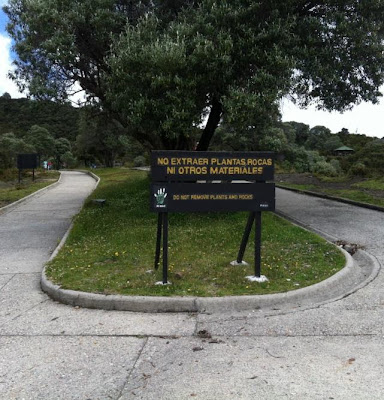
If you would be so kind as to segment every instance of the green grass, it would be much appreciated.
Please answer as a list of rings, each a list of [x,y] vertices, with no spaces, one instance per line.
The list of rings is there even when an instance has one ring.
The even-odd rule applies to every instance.
[[[44,171],[36,172],[35,181],[32,181],[32,173],[27,176],[24,175],[19,185],[16,174],[16,177],[12,175],[13,180],[9,179],[2,181],[0,179],[0,207],[2,207],[12,203],[33,193],[55,182],[58,178],[60,174],[55,171],[46,172]]]
[[[351,178],[346,175],[342,175],[334,177],[323,176],[321,175],[317,175],[317,177],[320,181],[330,183],[335,183],[348,182],[350,179]]]
[[[349,189],[340,189],[336,190],[330,189],[325,189],[323,192],[329,195],[342,198],[351,200],[380,206],[384,206],[384,198],[380,198],[365,192],[357,190]]]
[[[291,189],[310,191],[350,200],[384,207],[384,198],[379,196],[365,192],[364,189],[384,190],[384,181],[376,180],[370,180],[357,183],[350,185],[351,189],[335,189],[327,188],[315,185],[298,184],[294,184],[288,183],[279,184],[280,187],[293,188]]]
[[[368,189],[375,190],[383,190],[384,192],[384,179],[372,179],[357,183],[351,186],[358,188]]]
[[[271,280],[266,283],[251,283],[244,278],[253,274],[253,267],[233,267],[228,264],[236,258],[248,213],[171,214],[169,218],[169,274],[170,286],[156,286],[154,282],[162,280],[161,266],[156,272],[153,268],[157,221],[157,215],[149,213],[149,181],[145,172],[113,169],[96,171],[102,180],[91,198],[106,198],[107,204],[102,208],[89,199],[75,221],[74,227],[65,245],[54,260],[47,267],[47,276],[63,288],[107,294],[181,296],[193,295],[204,296],[242,295],[273,293],[287,291],[316,283],[332,275],[344,266],[344,257],[339,249],[315,235],[295,226],[271,213],[263,213],[262,273]],[[244,259],[253,264],[253,239],[251,238]]]

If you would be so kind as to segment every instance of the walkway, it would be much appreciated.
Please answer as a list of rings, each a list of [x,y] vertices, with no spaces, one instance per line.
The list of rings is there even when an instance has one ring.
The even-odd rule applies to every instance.
[[[147,314],[74,308],[54,302],[41,292],[38,284],[42,266],[69,225],[73,215],[77,213],[84,199],[94,186],[94,181],[85,174],[66,172],[61,184],[0,216],[0,399],[83,399],[153,399],[178,400],[195,398],[211,400],[242,399],[381,399],[384,391],[383,309],[384,301],[382,273],[369,285],[343,300],[301,311],[259,311],[205,315],[185,314]],[[305,225],[314,227],[327,235],[364,245],[382,264],[384,260],[384,214],[347,205],[278,190],[278,209]]]

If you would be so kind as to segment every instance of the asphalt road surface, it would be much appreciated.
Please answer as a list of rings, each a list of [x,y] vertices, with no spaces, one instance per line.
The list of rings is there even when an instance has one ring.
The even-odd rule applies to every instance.
[[[300,310],[262,310],[206,314],[150,314],[75,308],[54,302],[39,289],[41,270],[88,194],[94,189],[95,181],[86,174],[64,171],[60,184],[0,215],[0,399],[66,399],[157,399],[177,400],[197,398],[214,400],[243,399],[382,399],[384,391],[384,341],[383,337],[384,297],[382,271],[370,284],[341,300]],[[297,222],[319,232],[328,237],[362,245],[381,265],[384,261],[384,213],[285,191],[277,189],[277,210]]]

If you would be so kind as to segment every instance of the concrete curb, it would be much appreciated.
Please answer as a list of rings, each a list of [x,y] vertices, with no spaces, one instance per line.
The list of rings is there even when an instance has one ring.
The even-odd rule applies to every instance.
[[[93,178],[94,180],[95,178],[96,184],[94,189],[96,189],[99,184],[101,179],[97,175],[90,171],[86,170],[77,170],[75,171],[81,172],[87,174]]]
[[[293,188],[286,187],[278,184],[275,184],[276,187],[285,190],[287,190],[302,194],[308,195],[325,199],[339,202],[352,205],[357,206],[374,210],[384,212],[384,207],[379,206],[370,204],[369,203],[359,202],[351,200],[333,196],[321,193],[305,190]]]
[[[31,194],[16,201],[1,208],[0,209],[0,214],[3,214],[8,212],[17,207],[22,203],[23,203],[27,201],[31,198],[46,191],[51,189],[59,184],[62,176],[60,172],[60,174],[59,179],[55,182],[47,186],[32,193]]]
[[[212,313],[217,312],[242,311],[259,309],[268,310],[279,310],[306,309],[316,307],[339,300],[346,297],[370,283],[378,274],[380,270],[380,264],[366,252],[362,252],[360,261],[364,261],[365,267],[368,263],[369,267],[362,282],[355,273],[356,269],[361,268],[358,264],[349,254],[342,250],[346,258],[346,266],[334,275],[329,278],[314,285],[283,293],[253,296],[238,296],[223,298],[201,298],[196,301],[200,312]]]
[[[359,261],[354,260],[347,252],[343,250],[346,260],[346,266],[340,271],[326,280],[311,286],[283,293],[266,295],[244,296],[234,296],[217,298],[213,297],[173,297],[104,295],[63,289],[53,283],[46,277],[45,268],[42,274],[41,283],[42,289],[53,299],[68,305],[97,309],[142,312],[189,312],[212,313],[253,310],[260,309],[281,309],[281,310],[310,308],[342,299],[365,286],[375,278],[379,272],[381,266],[374,258],[364,251],[359,251]]]

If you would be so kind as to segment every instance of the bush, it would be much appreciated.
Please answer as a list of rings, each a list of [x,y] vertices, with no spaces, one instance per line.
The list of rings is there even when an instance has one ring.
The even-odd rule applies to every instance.
[[[285,161],[289,162],[294,168],[297,172],[308,172],[309,170],[309,165],[308,152],[302,147],[298,147],[294,145],[291,145],[284,151]]]
[[[68,151],[64,153],[61,158],[62,162],[65,163],[66,167],[68,168],[72,168],[77,164],[77,160],[70,151]]]
[[[261,139],[259,144],[261,149],[264,150],[269,151],[273,151],[278,153],[283,151],[287,146],[288,142],[283,130],[282,130],[278,128],[271,128],[263,138]]]
[[[318,151],[311,151],[307,150],[308,161],[309,167],[309,172],[316,172],[315,170],[315,166],[317,163],[321,163],[326,162],[326,161],[325,157],[321,156]]]
[[[276,163],[276,170],[275,168],[276,173],[290,173],[295,172],[293,166],[289,161],[285,160],[284,161]]]
[[[339,160],[335,159],[333,159],[330,162],[330,163],[339,175],[340,174],[342,173],[342,170]]]
[[[4,181],[5,182],[15,180],[18,178],[18,169],[16,168],[0,168],[0,181]]]
[[[134,159],[133,163],[134,167],[142,167],[146,165],[147,164],[146,162],[146,158],[143,156],[138,156]]]
[[[325,161],[319,161],[315,163],[313,167],[313,171],[314,173],[326,176],[337,176],[338,174],[336,170],[333,165]]]
[[[360,162],[353,163],[348,172],[350,174],[348,175],[357,176],[365,176],[368,174],[368,170],[364,163]]]
[[[358,159],[356,163],[361,163],[365,166],[368,171],[365,171],[366,175],[369,172],[373,174],[380,175],[384,175],[384,140],[377,139],[369,143],[356,155]],[[362,168],[360,172],[358,168],[360,176],[364,172],[364,168]],[[354,171],[357,167],[352,165]]]

